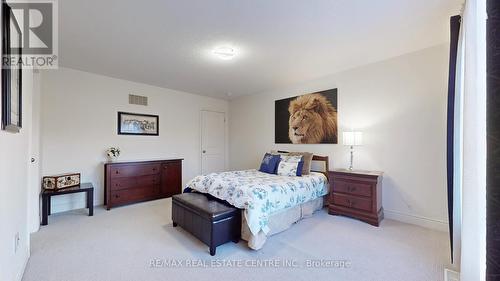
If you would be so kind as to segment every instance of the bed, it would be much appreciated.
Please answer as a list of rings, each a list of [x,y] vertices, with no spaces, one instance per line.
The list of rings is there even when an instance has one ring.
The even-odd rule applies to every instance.
[[[187,189],[202,193],[206,193],[223,200],[236,207],[242,209],[242,239],[247,241],[250,248],[256,250],[262,248],[268,237],[285,230],[302,219],[310,216],[316,211],[323,208],[326,196],[329,191],[327,174],[328,168],[328,157],[318,156],[313,156],[313,163],[310,174],[299,177],[281,176],[273,174],[264,173],[254,169],[248,170],[224,172],[197,176],[187,184]]]

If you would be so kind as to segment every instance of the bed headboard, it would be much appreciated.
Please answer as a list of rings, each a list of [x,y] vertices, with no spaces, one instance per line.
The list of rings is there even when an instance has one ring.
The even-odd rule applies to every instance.
[[[327,178],[328,179],[329,164],[329,160],[328,156],[325,156],[313,155],[312,162],[313,160],[311,167],[311,171],[323,173]],[[319,165],[314,165],[315,162],[319,164],[321,164],[322,168],[314,169],[313,166],[317,166]],[[276,152],[281,153],[290,153],[287,151],[283,151],[279,150]]]
[[[328,179],[329,164],[329,160],[328,156],[323,156],[313,155],[312,161],[323,162],[324,168],[324,170],[323,171],[319,170],[314,170],[316,172],[320,172],[324,174]],[[311,170],[313,170],[313,166],[312,168],[311,166]]]

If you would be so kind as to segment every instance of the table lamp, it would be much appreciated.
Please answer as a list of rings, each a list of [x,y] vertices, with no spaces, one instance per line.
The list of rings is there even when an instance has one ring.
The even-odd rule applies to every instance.
[[[350,163],[349,170],[352,171],[353,169],[353,160],[354,146],[358,146],[363,144],[363,133],[358,131],[352,131],[348,132],[344,132],[343,135],[343,144],[349,146],[350,146]]]

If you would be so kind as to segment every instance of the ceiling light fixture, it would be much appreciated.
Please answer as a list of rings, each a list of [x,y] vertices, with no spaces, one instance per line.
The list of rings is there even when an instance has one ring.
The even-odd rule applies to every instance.
[[[235,57],[236,53],[234,48],[226,46],[222,46],[216,48],[212,51],[214,55],[223,60],[229,60]]]

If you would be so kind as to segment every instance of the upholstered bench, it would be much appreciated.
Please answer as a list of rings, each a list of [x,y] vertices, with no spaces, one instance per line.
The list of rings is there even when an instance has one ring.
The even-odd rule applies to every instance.
[[[241,211],[225,202],[208,195],[192,192],[172,196],[172,219],[174,228],[178,225],[206,244],[210,247],[210,255],[214,256],[216,252],[216,247],[231,241],[238,243],[241,232]]]

